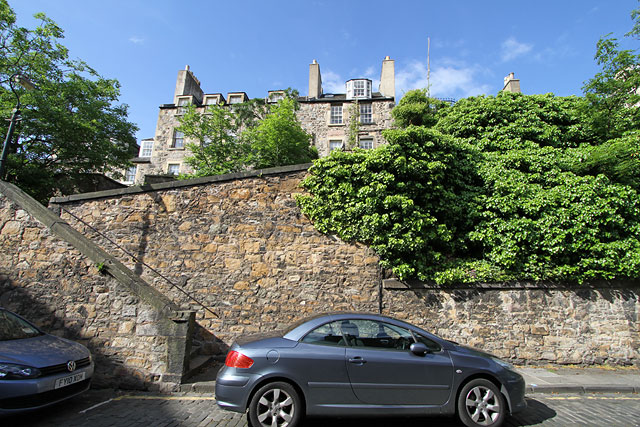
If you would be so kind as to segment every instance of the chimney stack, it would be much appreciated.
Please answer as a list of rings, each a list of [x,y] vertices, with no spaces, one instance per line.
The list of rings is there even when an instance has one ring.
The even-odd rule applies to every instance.
[[[395,98],[395,61],[386,56],[382,64],[382,68],[380,82],[379,91],[383,96]]]
[[[314,59],[312,64],[310,64],[309,69],[309,81],[308,98],[318,98],[323,94],[322,87],[322,83],[320,69],[319,65],[315,59]]]
[[[520,86],[520,81],[519,79],[515,79],[514,74],[512,71],[509,75],[504,78],[504,86],[502,91],[507,92],[517,93],[521,93]]]
[[[180,70],[178,73],[174,95],[174,104],[178,105],[178,97],[183,96],[192,96],[196,99],[198,103],[202,103],[203,96],[204,94],[200,86],[200,82],[190,70],[189,64],[187,65],[184,70]]]

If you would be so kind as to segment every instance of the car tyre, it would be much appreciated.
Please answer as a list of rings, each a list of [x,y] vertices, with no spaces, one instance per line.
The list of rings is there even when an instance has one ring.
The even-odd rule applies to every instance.
[[[507,409],[505,400],[497,386],[489,380],[483,379],[475,379],[466,384],[461,391],[458,397],[457,407],[460,420],[468,427],[489,426],[494,427],[498,427],[502,425],[506,416]]]
[[[250,425],[256,427],[268,427],[272,426],[285,427],[294,427],[298,426],[303,416],[303,410],[300,397],[298,393],[293,386],[285,382],[273,382],[263,386],[254,394],[249,406],[248,419]]]

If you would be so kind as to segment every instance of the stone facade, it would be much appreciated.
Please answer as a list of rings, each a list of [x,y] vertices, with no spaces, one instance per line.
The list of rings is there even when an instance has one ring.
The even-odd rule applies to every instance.
[[[351,116],[351,107],[357,100],[359,105],[371,107],[371,117],[361,121],[358,136],[362,148],[375,148],[385,143],[381,130],[388,129],[392,126],[391,111],[395,105],[395,70],[394,61],[387,56],[382,63],[380,92],[373,92],[371,88],[372,82],[368,79],[357,79],[348,81],[345,85],[347,94],[329,94],[323,92],[322,81],[319,65],[315,60],[310,66],[309,81],[309,94],[298,98],[300,106],[297,116],[302,126],[312,137],[312,143],[318,150],[320,156],[327,156],[331,150],[330,143],[342,143],[344,148],[353,148],[347,146]],[[191,154],[190,150],[183,145],[189,141],[185,140],[176,147],[174,134],[179,124],[179,118],[184,105],[194,105],[200,113],[204,113],[207,105],[213,104],[224,105],[231,105],[236,102],[248,101],[249,97],[243,92],[228,93],[226,99],[221,93],[205,94],[201,88],[200,83],[188,66],[183,70],[179,70],[172,104],[160,105],[155,137],[141,141],[140,156],[132,160],[136,167],[127,184],[141,184],[145,182],[145,176],[179,173],[193,173],[192,169],[183,159]],[[336,124],[331,123],[331,106],[342,108],[342,120]],[[285,91],[269,91],[267,102],[275,102]],[[364,85],[368,89],[362,94],[354,94],[353,86],[355,81]],[[152,144],[152,151],[145,151],[144,144]]]
[[[301,107],[297,114],[302,126],[313,138],[312,143],[317,148],[320,157],[326,156],[331,152],[330,142],[341,142],[344,148],[348,148],[349,125],[353,117],[351,117],[355,103],[353,100],[339,99],[331,101],[325,98],[317,100],[301,102]],[[359,123],[358,139],[360,143],[367,140],[371,141],[371,148],[375,148],[387,142],[382,135],[383,130],[391,128],[392,124],[391,111],[395,106],[395,101],[391,99],[376,99],[374,100],[358,102],[358,106],[364,104],[371,105],[372,113],[372,123]],[[332,106],[342,106],[343,120],[341,124],[330,124],[330,111]]]

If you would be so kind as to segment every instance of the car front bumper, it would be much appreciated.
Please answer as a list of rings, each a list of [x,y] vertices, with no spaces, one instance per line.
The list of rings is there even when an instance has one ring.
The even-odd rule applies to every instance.
[[[17,380],[0,380],[0,414],[10,414],[42,408],[70,398],[82,393],[89,389],[94,370],[94,364],[93,363],[82,368],[78,369],[72,373],[66,372],[33,379]],[[56,381],[64,378],[68,378],[83,373],[84,373],[84,379],[58,388],[56,388]]]

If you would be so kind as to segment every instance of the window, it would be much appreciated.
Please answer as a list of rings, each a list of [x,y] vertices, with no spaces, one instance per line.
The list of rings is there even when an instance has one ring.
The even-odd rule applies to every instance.
[[[359,97],[364,97],[365,95],[365,82],[361,80],[356,80],[358,81],[354,81],[354,97],[358,98]]]
[[[240,95],[231,95],[229,98],[229,104],[238,104],[243,102],[242,96]]]
[[[171,148],[184,148],[184,133],[180,131],[176,130],[174,130],[173,138]]]
[[[342,114],[342,105],[333,105],[331,106],[330,117],[330,124],[341,124],[343,123]]]
[[[168,174],[173,175],[178,175],[180,172],[180,164],[168,164]]]
[[[139,157],[151,157],[152,153],[153,145],[153,140],[143,140],[142,142],[141,140],[141,145],[139,155]]]
[[[267,102],[270,103],[276,103],[281,100],[284,99],[285,95],[284,91],[270,91],[268,95],[268,99]]]
[[[319,345],[332,346],[345,346],[346,344],[343,337],[339,322],[330,322],[332,323],[325,324],[308,333],[301,341],[303,343]]]
[[[329,143],[329,151],[332,151],[336,149],[342,149],[342,140],[330,140]]]
[[[353,79],[355,80],[350,80],[346,83],[347,91],[347,99],[355,99],[362,98],[364,99],[371,98],[372,93],[371,90],[372,84],[371,80],[367,79]]]
[[[366,139],[360,139],[359,143],[359,147],[362,149],[372,149],[373,147],[373,139],[368,138]]]
[[[360,123],[365,124],[369,124],[373,122],[372,117],[372,104],[360,104],[359,108],[360,114]]]
[[[135,180],[136,172],[137,168],[138,167],[135,166],[128,168],[125,173],[125,175],[124,182],[129,183],[133,183]]]
[[[214,96],[205,96],[204,103],[205,106],[218,104],[218,97]]]
[[[177,114],[185,114],[187,110],[186,107],[187,106],[190,104],[190,98],[179,98],[178,101],[178,107]]]
[[[413,335],[409,330],[398,326],[383,322],[370,320],[353,319],[341,321],[341,330],[348,345],[359,347],[365,347],[380,350],[402,351],[409,350],[411,344],[415,342]]]

